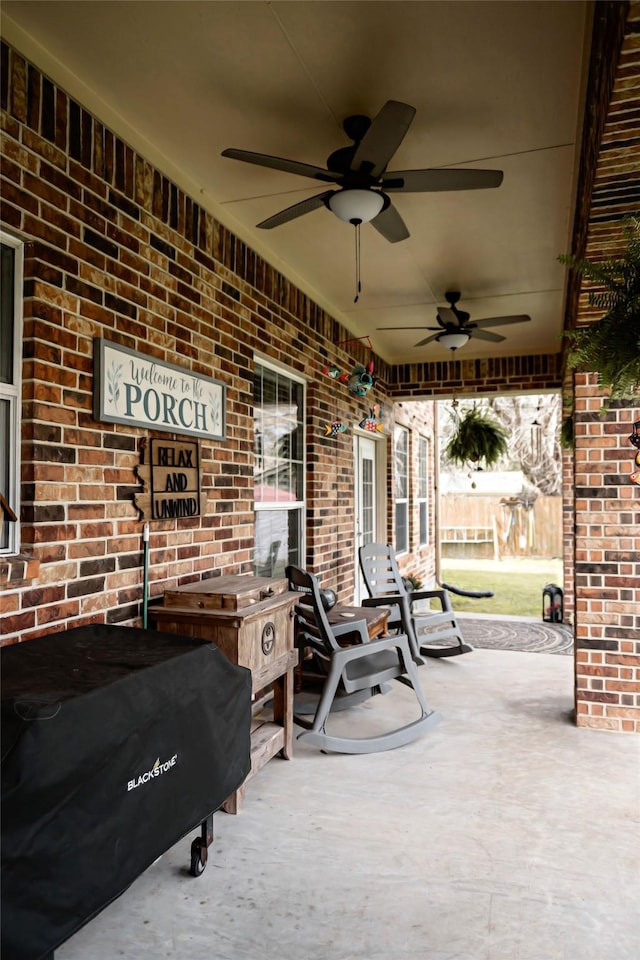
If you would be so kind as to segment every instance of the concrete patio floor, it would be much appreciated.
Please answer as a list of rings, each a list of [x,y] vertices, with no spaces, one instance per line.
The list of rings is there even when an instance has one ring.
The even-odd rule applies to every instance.
[[[573,657],[477,649],[469,656],[430,662],[419,673],[430,705],[442,713],[443,721],[419,741],[391,752],[355,756],[327,755],[296,741],[294,760],[274,759],[249,783],[244,807],[237,817],[218,812],[213,820],[216,837],[204,875],[196,879],[188,875],[189,847],[196,828],[148,869],[123,895],[55,952],[56,960],[157,960],[168,957],[178,960],[639,960],[640,949],[640,740],[632,735],[577,729],[572,722]],[[413,716],[412,691],[396,683],[393,692],[343,714],[338,722],[372,730],[381,718]]]

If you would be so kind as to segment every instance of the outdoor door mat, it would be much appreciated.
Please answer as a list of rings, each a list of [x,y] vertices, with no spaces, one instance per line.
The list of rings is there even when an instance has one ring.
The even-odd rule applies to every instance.
[[[475,647],[481,648],[570,655],[574,648],[573,628],[563,624],[553,624],[545,622],[500,620],[459,617],[458,621],[461,627],[464,639]]]

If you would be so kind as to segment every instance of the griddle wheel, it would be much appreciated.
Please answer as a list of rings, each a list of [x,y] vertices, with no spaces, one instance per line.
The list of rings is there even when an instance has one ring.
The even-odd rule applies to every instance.
[[[201,875],[205,870],[207,859],[207,847],[203,842],[201,837],[196,837],[191,844],[191,860],[190,871],[192,876],[197,877]]]

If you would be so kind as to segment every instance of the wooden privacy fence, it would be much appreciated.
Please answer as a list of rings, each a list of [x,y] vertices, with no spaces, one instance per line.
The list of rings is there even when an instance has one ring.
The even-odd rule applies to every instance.
[[[539,496],[535,500],[522,497],[512,497],[448,494],[440,499],[440,534],[441,554],[443,558],[488,558],[499,559],[510,556],[519,557],[531,556],[548,558],[562,556],[562,498],[558,496]]]

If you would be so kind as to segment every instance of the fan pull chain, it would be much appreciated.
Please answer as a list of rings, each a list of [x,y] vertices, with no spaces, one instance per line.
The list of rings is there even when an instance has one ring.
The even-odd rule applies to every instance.
[[[356,295],[354,299],[354,303],[358,303],[359,296],[361,289],[360,271],[361,263],[360,223],[361,221],[355,221],[355,257],[356,279]]]

